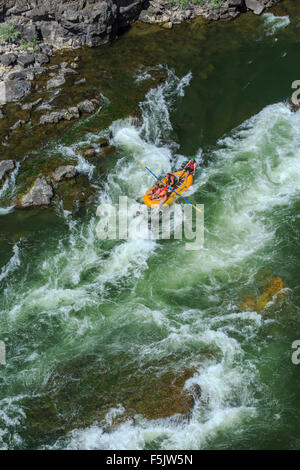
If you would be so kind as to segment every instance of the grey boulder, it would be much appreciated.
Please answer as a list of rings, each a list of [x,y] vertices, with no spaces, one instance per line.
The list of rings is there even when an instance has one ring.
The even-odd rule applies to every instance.
[[[5,104],[12,101],[18,101],[22,99],[29,94],[31,87],[31,83],[26,80],[10,80],[10,79],[5,82],[0,83],[0,104]]]
[[[71,107],[67,109],[64,109],[60,111],[55,111],[41,116],[40,120],[40,124],[50,124],[57,123],[63,120],[65,120],[69,121],[80,117],[80,113],[79,112],[78,107],[74,106],[76,107]]]
[[[33,24],[23,24],[25,25],[20,24],[18,27],[19,31],[20,31],[22,40],[28,43],[30,43],[37,39],[38,37],[38,33],[37,26]]]
[[[48,55],[43,53],[38,53],[36,54],[35,55],[35,62],[40,65],[48,64],[50,61],[50,59]]]
[[[18,64],[25,68],[31,65],[35,62],[35,59],[34,54],[29,53],[18,57]]]
[[[42,100],[42,98],[37,99],[36,101],[22,105],[21,109],[25,111],[31,111],[33,107],[39,104]]]
[[[228,6],[231,7],[242,8],[244,5],[244,0],[228,0]]]
[[[65,179],[69,179],[73,178],[77,175],[77,171],[75,166],[71,165],[65,165],[67,166],[62,166],[57,168],[54,172],[53,175],[53,179],[57,182],[59,182]]]
[[[0,58],[0,60],[3,66],[12,66],[16,63],[17,59],[17,57],[15,54],[11,53],[6,53],[8,54],[3,54]]]
[[[91,113],[95,110],[95,106],[93,102],[89,100],[84,100],[86,101],[83,101],[78,104],[78,108],[80,112],[85,113]]]
[[[21,198],[20,203],[20,207],[29,207],[38,206],[49,205],[54,195],[52,187],[46,181],[45,177],[40,177],[42,178],[37,178],[32,188]]]
[[[250,10],[252,10],[255,14],[260,15],[264,10],[265,9],[265,5],[257,0],[245,0],[246,7]]]
[[[25,121],[23,120],[19,120],[9,129],[12,131],[16,130],[21,127],[25,124]]]
[[[63,75],[58,75],[58,76],[53,78],[49,80],[48,79],[47,85],[47,89],[48,89],[61,86],[62,85],[65,83],[65,79]]]
[[[13,160],[2,160],[4,161],[0,161],[0,183],[3,181],[5,176],[15,168],[15,161]]]

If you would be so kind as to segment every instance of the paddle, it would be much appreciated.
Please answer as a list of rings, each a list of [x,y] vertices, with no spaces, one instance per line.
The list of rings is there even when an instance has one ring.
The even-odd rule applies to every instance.
[[[188,203],[193,206],[193,208],[201,213],[202,213],[201,209],[200,209],[195,205],[193,204],[184,197],[182,196],[170,187],[167,188],[169,189]],[[145,164],[142,161],[138,160],[141,164],[143,166],[161,183],[164,184]]]

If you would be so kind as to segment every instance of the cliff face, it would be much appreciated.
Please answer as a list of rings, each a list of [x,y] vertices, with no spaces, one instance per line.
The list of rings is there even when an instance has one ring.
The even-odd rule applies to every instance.
[[[138,19],[148,23],[168,23],[169,27],[186,19],[191,19],[197,16],[201,15],[210,20],[234,18],[244,11],[250,10],[257,14],[261,14],[266,9],[281,0],[190,0],[181,3],[177,0],[30,0],[0,0],[0,21],[11,21],[18,25],[22,38],[29,42],[36,36],[43,41],[59,47],[65,46],[78,47],[86,45],[91,47],[101,45],[110,41],[116,37],[121,29],[127,26],[133,21]]]
[[[97,46],[105,43],[115,38],[119,30],[138,18],[141,11],[147,4],[147,0],[116,0],[49,0],[45,3],[45,0],[0,0],[0,21],[12,21],[18,25],[23,37],[29,40],[36,35],[44,41],[61,46],[67,45],[72,47],[89,46]]]

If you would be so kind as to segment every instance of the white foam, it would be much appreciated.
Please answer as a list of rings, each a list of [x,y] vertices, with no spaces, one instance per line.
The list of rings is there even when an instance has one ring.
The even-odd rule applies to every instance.
[[[0,216],[3,216],[7,214],[12,212],[14,208],[14,206],[12,206],[4,208],[0,207]]]
[[[6,278],[20,266],[19,248],[18,244],[15,244],[13,248],[13,255],[9,261],[5,266],[3,266],[0,272],[0,282],[1,282]]]
[[[164,326],[168,333],[163,339],[140,347],[139,358],[142,362],[167,356],[171,350],[179,354],[188,345],[200,349],[205,345],[220,352],[221,360],[205,360],[191,379],[186,382],[187,390],[197,383],[201,389],[201,400],[196,403],[189,422],[183,422],[179,428],[171,419],[150,421],[141,417],[123,423],[110,432],[106,432],[98,426],[74,430],[66,439],[56,444],[57,448],[84,449],[142,449],[159,439],[160,447],[166,449],[198,449],[206,446],[207,441],[219,432],[242,424],[243,420],[256,416],[255,399],[247,383],[255,381],[256,371],[254,364],[241,363],[244,352],[241,344],[230,335],[234,330],[247,341],[262,327],[262,316],[254,312],[240,312],[204,317],[197,311],[188,311],[189,324],[181,325],[167,321],[163,311],[148,312],[139,306],[135,314]],[[220,141],[220,149],[216,150],[214,165],[206,169],[200,180],[213,182],[215,178],[225,178],[226,185],[217,196],[222,201],[221,208],[215,219],[213,233],[209,233],[206,248],[200,253],[192,256],[190,261],[185,254],[185,261],[189,268],[185,273],[190,284],[199,272],[208,272],[218,269],[227,270],[231,266],[240,263],[268,245],[273,249],[274,229],[268,215],[291,205],[298,193],[300,181],[300,153],[299,149],[300,133],[300,113],[293,114],[285,104],[280,103],[267,107],[235,131],[232,135]],[[179,283],[168,278],[165,282],[169,289],[179,288]],[[143,143],[137,138],[138,144],[134,151],[144,152]],[[232,406],[233,399],[237,406]]]
[[[277,212],[282,208],[292,204],[297,194],[300,183],[300,152],[299,148],[300,136],[300,113],[292,113],[288,106],[282,103],[278,103],[265,108],[234,131],[232,135],[220,140],[220,148],[214,152],[214,164],[202,171],[201,175],[196,184],[200,188],[209,182],[214,185],[214,179],[226,181],[226,187],[220,189],[217,197],[219,201],[219,210],[215,217],[212,231],[206,229],[204,249],[187,256],[197,272],[209,273],[214,270],[222,270],[238,264],[252,257],[262,249],[271,248],[275,233],[275,228],[271,223],[269,215],[270,211]]]
[[[54,147],[48,150],[49,154],[55,154],[60,153],[63,157],[67,156],[69,160],[70,159],[77,161],[76,169],[77,169],[79,173],[86,174],[91,180],[96,166],[89,162],[79,153],[78,148],[78,144],[67,146],[60,143]]]
[[[16,430],[22,426],[23,426],[26,418],[26,415],[22,407],[22,401],[29,396],[25,394],[16,395],[16,396],[0,399],[0,450],[10,450],[21,445],[22,441],[21,437]]]
[[[290,24],[290,21],[289,16],[275,16],[274,14],[270,13],[264,13],[262,16],[264,20],[264,27],[267,35],[273,35],[279,30],[286,27]]]
[[[243,344],[233,337],[230,328],[239,330],[246,342],[262,326],[262,317],[255,312],[238,313],[231,308],[227,311],[207,312],[196,309],[185,312],[176,307],[170,316],[162,300],[160,308],[150,309],[134,298],[134,303],[114,304],[109,312],[119,328],[136,322],[149,323],[163,335],[144,344],[132,341],[129,352],[128,345],[117,344],[119,353],[126,347],[126,353],[138,358],[139,367],[155,359],[163,360],[173,354],[185,358],[189,350],[213,352],[195,365],[197,370],[184,386],[190,391],[196,383],[201,389],[202,400],[197,399],[189,418],[183,419],[180,424],[174,419],[148,420],[140,416],[116,426],[113,421],[124,412],[124,403],[106,414],[106,424],[112,427],[109,432],[96,425],[83,429],[76,429],[57,441],[51,448],[84,449],[139,449],[156,446],[166,449],[197,449],[205,447],[208,441],[221,431],[242,425],[244,419],[254,417],[256,403],[250,383],[257,379],[254,365],[241,361],[244,355]],[[292,114],[286,105],[278,104],[267,107],[222,141],[215,152],[213,165],[206,168],[197,179],[195,185],[197,191],[208,182],[213,186],[215,181],[224,181],[224,186],[218,185],[216,197],[219,207],[207,235],[205,247],[201,252],[192,254],[182,253],[184,264],[177,258],[177,276],[160,276],[161,269],[167,274],[174,269],[174,260],[167,257],[163,266],[152,266],[153,279],[159,279],[159,288],[178,293],[183,288],[180,273],[184,274],[185,282],[183,293],[199,284],[199,279],[205,278],[202,288],[207,290],[213,301],[218,297],[218,272],[230,276],[230,268],[250,258],[255,266],[255,257],[260,250],[272,245],[275,229],[267,215],[291,204],[298,191],[300,180],[300,113]],[[40,322],[47,316],[58,316],[61,329],[65,329],[65,346],[85,335],[101,322],[101,303],[110,292],[107,286],[112,286],[119,291],[130,282],[133,286],[147,268],[150,256],[159,246],[150,240],[130,240],[110,242],[109,249],[96,235],[97,218],[91,218],[88,223],[76,224],[67,214],[67,220],[71,219],[69,237],[61,241],[54,253],[46,253],[39,267],[38,282],[21,294],[8,288],[6,294],[12,305],[7,315],[12,319],[22,314],[37,312]],[[142,121],[128,119],[115,122],[111,127],[113,144],[117,147],[121,157],[111,171],[104,186],[104,194],[99,197],[99,202],[117,202],[120,194],[128,195],[131,207],[138,192],[142,194],[153,182],[152,176],[147,174],[138,159],[146,162],[157,173],[165,173],[172,168],[172,147],[167,143],[171,126],[169,112],[175,98],[182,93],[191,76],[184,77],[182,84],[170,74],[166,84],[149,93],[142,108]],[[39,369],[32,369],[29,374],[32,381],[39,374]],[[36,362],[37,357],[27,354],[28,362]],[[196,157],[201,163],[202,155],[201,149]],[[46,382],[50,372],[43,369]],[[76,154],[76,146],[70,149],[72,155]],[[90,308],[92,313],[84,313]]]
[[[20,167],[20,163],[18,162],[17,161],[15,169],[11,172],[9,174],[6,178],[2,188],[0,188],[0,199],[7,195],[8,193],[13,194],[16,186],[16,179]]]

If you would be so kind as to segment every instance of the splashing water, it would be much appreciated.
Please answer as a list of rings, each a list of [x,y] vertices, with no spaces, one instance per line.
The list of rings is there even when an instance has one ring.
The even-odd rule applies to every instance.
[[[10,172],[3,185],[0,189],[0,200],[9,194],[10,195],[14,194],[14,192],[16,188],[16,179],[19,171],[20,165],[19,161],[18,163],[17,161],[15,169],[11,172]],[[0,208],[0,215],[4,215],[10,211],[10,208]]]
[[[18,244],[15,244],[13,248],[13,255],[9,261],[7,265],[2,268],[0,274],[0,283],[9,275],[17,269],[20,265],[19,248]]]
[[[260,332],[268,323],[261,313],[238,311],[239,284],[248,285],[254,282],[257,272],[280,251],[276,230],[277,220],[294,204],[299,187],[300,163],[300,113],[293,114],[285,104],[279,103],[267,107],[218,142],[209,162],[196,179],[192,195],[195,201],[204,202],[207,213],[204,249],[193,254],[185,252],[183,242],[156,243],[148,239],[101,241],[96,236],[97,216],[91,216],[83,221],[73,219],[71,214],[63,213],[66,230],[57,243],[50,245],[51,235],[40,241],[39,251],[32,254],[24,245],[21,263],[18,244],[14,248],[14,255],[1,272],[0,279],[5,289],[5,298],[0,299],[0,315],[6,319],[0,330],[1,337],[9,338],[13,330],[17,338],[12,347],[14,359],[8,376],[1,370],[5,385],[0,396],[0,443],[3,448],[22,447],[29,399],[53,393],[59,405],[78,378],[74,371],[68,383],[69,364],[72,359],[80,373],[80,386],[84,392],[77,400],[83,403],[90,392],[96,401],[98,381],[104,389],[112,376],[112,389],[108,388],[114,402],[107,405],[101,426],[96,419],[83,421],[83,413],[71,432],[61,433],[50,441],[45,438],[34,444],[41,448],[92,449],[196,449],[208,447],[220,434],[239,429],[261,413],[260,393],[262,385],[255,355],[248,354],[252,344],[260,344]],[[170,111],[183,97],[192,77],[190,73],[180,79],[167,67],[165,83],[149,91],[141,105],[142,120],[130,118],[115,121],[109,129],[119,158],[104,183],[98,202],[117,202],[120,194],[128,195],[130,208],[135,198],[153,184],[153,180],[138,163],[139,158],[160,175],[184,164],[185,157],[174,154],[177,145],[171,140],[172,130]],[[121,402],[118,391],[127,386],[122,380],[125,370],[132,378],[142,370],[150,378],[162,369],[186,370],[192,364],[195,370],[185,382],[185,390],[198,386],[201,392],[188,416],[178,422],[174,418],[148,419],[142,415],[127,416],[126,401]],[[73,144],[59,149],[75,158],[82,142],[91,142],[98,137],[90,134]],[[199,149],[196,159],[201,166],[206,153]],[[18,268],[24,259],[30,259],[21,276]],[[85,383],[85,370],[91,371],[92,381]],[[157,373],[156,387],[163,386]],[[267,389],[265,402],[272,402]],[[95,174],[86,169],[92,182]],[[26,396],[19,392],[25,388],[29,391]]]
[[[277,31],[283,28],[285,28],[290,24],[290,20],[289,16],[275,16],[274,14],[270,13],[264,13],[262,16],[264,20],[264,27],[267,35],[270,36],[274,35]]]

